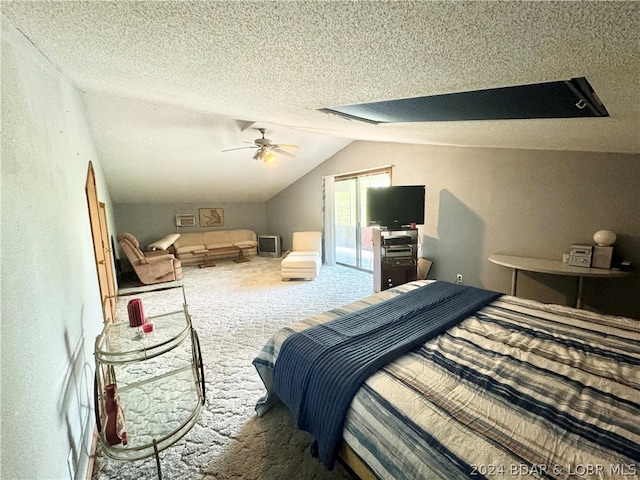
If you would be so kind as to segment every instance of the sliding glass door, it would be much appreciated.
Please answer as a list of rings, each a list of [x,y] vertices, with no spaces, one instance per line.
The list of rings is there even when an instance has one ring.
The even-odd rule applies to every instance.
[[[391,186],[391,168],[335,177],[335,229],[336,261],[338,263],[371,271],[373,254],[372,243],[372,229],[366,226],[366,188],[371,187]]]

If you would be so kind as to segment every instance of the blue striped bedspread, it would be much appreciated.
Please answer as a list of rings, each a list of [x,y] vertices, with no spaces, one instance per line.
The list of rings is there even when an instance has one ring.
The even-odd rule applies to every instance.
[[[640,321],[503,296],[437,337],[391,363],[370,377],[355,396],[348,412],[343,433],[344,440],[380,479],[518,479],[533,478],[639,480],[640,469]],[[275,333],[253,361],[268,392],[255,408],[260,416],[278,399],[272,394],[273,368],[284,340],[291,334],[407,292],[425,283],[418,281],[376,294],[359,301],[298,322]]]

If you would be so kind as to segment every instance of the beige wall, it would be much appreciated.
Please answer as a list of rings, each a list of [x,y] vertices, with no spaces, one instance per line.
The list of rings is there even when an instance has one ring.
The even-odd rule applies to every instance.
[[[422,254],[434,261],[430,277],[453,282],[457,273],[462,273],[467,284],[508,292],[510,285],[510,270],[488,263],[488,254],[497,253],[560,259],[573,243],[592,242],[593,232],[608,228],[618,234],[617,250],[622,256],[631,260],[637,270],[640,264],[640,155],[428,146],[365,142],[354,142],[325,163],[267,202],[267,227],[270,233],[283,235],[284,248],[289,248],[292,231],[307,229],[322,229],[322,176],[393,164],[393,184],[426,184],[426,224],[420,228]],[[585,305],[591,309],[640,318],[640,279],[637,275],[630,279],[585,280]],[[574,304],[577,290],[576,279],[537,274],[521,274],[518,292],[520,296],[553,303]]]
[[[2,17],[2,40],[1,245],[1,420],[0,477],[4,479],[69,478],[68,457],[78,478],[85,478],[93,432],[93,345],[103,321],[85,190],[88,161],[94,161],[99,199],[105,203],[112,233],[111,204],[78,91],[23,35],[6,23]]]

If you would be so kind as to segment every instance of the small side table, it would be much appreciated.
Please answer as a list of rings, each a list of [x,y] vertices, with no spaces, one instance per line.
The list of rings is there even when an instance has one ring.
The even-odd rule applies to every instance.
[[[146,318],[154,323],[154,332],[143,334],[130,327],[127,319],[117,320],[113,323],[106,323],[102,332],[96,337],[94,355],[96,364],[94,388],[96,425],[104,453],[110,458],[127,461],[138,460],[155,456],[158,478],[162,480],[159,452],[171,446],[183,437],[195,424],[205,400],[205,382],[203,362],[198,335],[192,324],[186,301],[185,292],[182,286],[183,305],[181,309]],[[104,426],[107,420],[105,387],[115,381],[125,416],[128,438],[127,445],[111,445],[107,442]],[[166,361],[160,361],[160,357],[172,357]]]
[[[493,254],[488,257],[490,262],[513,269],[512,274],[511,290],[510,294],[516,296],[518,271],[520,270],[554,275],[573,276],[578,277],[578,290],[575,307],[581,310],[583,303],[583,281],[585,277],[596,278],[618,278],[631,276],[633,272],[623,271],[571,266],[559,260],[552,260],[518,256],[502,255]]]

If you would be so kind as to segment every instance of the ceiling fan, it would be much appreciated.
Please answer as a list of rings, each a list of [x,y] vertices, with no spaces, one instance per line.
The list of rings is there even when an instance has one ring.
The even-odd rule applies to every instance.
[[[262,137],[254,140],[254,146],[240,147],[222,150],[223,152],[248,148],[257,149],[253,157],[254,160],[261,160],[266,163],[271,163],[275,161],[275,153],[284,155],[290,157],[295,157],[295,154],[283,149],[298,149],[298,145],[286,144],[275,144],[269,139],[264,137],[266,129],[262,128],[256,128],[261,133]]]

